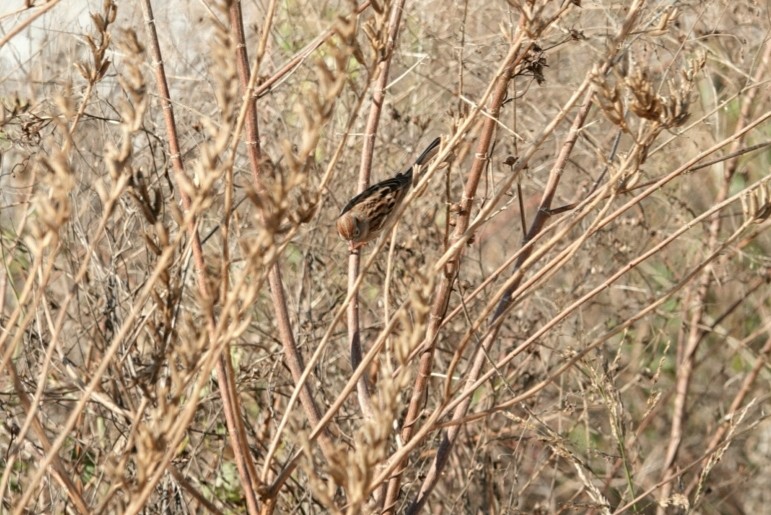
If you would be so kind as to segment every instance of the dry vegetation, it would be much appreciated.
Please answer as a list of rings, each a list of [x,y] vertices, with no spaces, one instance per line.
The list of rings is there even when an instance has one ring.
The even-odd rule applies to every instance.
[[[0,7],[0,246],[4,273],[0,275],[1,511],[12,513],[651,513],[762,513],[771,501],[771,424],[767,418],[771,377],[771,237],[770,13],[766,1],[395,1],[338,1],[153,2],[72,2],[19,0]],[[421,169],[394,232],[351,256],[333,228],[339,209],[361,187],[394,174],[437,135],[444,139],[439,157]]]

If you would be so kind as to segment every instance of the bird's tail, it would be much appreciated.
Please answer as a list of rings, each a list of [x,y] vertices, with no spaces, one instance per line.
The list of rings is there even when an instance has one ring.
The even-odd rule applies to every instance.
[[[420,155],[416,160],[414,166],[421,166],[429,160],[438,152],[439,146],[441,142],[441,138],[437,137],[436,139],[432,141],[429,145]]]
[[[415,161],[414,165],[410,166],[406,171],[401,174],[406,177],[412,182],[413,168],[416,166],[422,166],[427,162],[438,152],[439,146],[441,142],[441,138],[437,137],[436,139],[432,141],[429,145],[420,155]]]

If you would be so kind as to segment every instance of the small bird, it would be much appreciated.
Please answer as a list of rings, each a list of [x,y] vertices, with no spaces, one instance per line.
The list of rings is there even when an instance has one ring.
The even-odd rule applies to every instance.
[[[436,152],[442,139],[436,138],[420,155],[416,160],[414,165],[410,166],[406,171],[371,186],[351,199],[341,211],[336,224],[339,235],[345,240],[349,242],[349,249],[353,251],[375,238],[393,225],[396,220],[395,214],[398,207],[406,195],[412,184],[413,176],[413,167],[425,164]]]

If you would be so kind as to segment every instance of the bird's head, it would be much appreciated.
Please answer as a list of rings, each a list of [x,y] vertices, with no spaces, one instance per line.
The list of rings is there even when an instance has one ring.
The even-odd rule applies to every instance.
[[[366,241],[365,239],[367,234],[367,223],[356,216],[355,214],[348,212],[339,217],[337,221],[337,229],[339,234],[344,240],[354,243]]]

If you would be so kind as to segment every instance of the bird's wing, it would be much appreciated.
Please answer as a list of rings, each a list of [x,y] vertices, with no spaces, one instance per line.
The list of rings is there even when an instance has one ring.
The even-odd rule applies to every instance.
[[[406,183],[411,182],[411,177],[406,174],[398,174],[393,177],[380,182],[373,185],[354,197],[345,205],[340,214],[344,214],[350,210],[355,206],[360,205],[360,208],[366,210],[369,206],[381,203],[386,196],[393,196],[395,200],[399,196],[394,193],[405,189]]]

